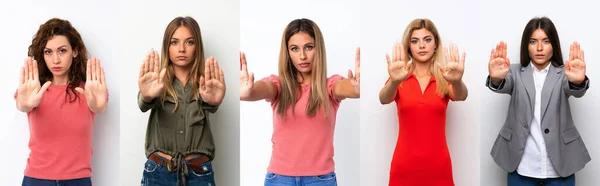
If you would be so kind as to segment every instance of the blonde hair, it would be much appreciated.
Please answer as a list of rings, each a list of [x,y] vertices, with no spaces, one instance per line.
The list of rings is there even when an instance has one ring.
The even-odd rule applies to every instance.
[[[174,76],[174,70],[169,56],[169,51],[170,41],[176,29],[182,27],[188,28],[192,34],[196,47],[194,53],[194,59],[188,79],[190,80],[194,97],[198,101],[199,97],[199,93],[198,91],[199,87],[198,83],[201,75],[204,70],[204,55],[202,39],[200,29],[198,24],[192,17],[177,17],[169,23],[165,31],[163,38],[161,57],[161,64],[162,68],[167,68],[166,73],[163,79],[164,85],[164,89],[162,95],[162,100],[163,105],[167,99],[176,103],[173,112],[178,108],[178,97],[172,85],[172,83]]]
[[[303,78],[301,73],[294,66],[289,54],[288,46],[288,42],[293,35],[302,32],[307,34],[314,38],[315,42],[314,51],[315,49],[315,55],[311,72],[311,80],[309,100],[306,110],[308,116],[314,116],[319,108],[324,108],[325,115],[328,115],[329,103],[329,96],[327,90],[327,72],[326,53],[324,41],[322,34],[318,26],[311,20],[303,18],[291,21],[286,27],[282,37],[280,53],[279,57],[278,70],[280,86],[280,90],[278,102],[277,113],[281,116],[285,116],[285,112],[291,107],[293,112],[296,103],[300,96],[297,91],[301,89],[302,82],[298,82],[300,78]]]
[[[419,18],[412,21],[407,27],[404,33],[402,40],[402,44],[405,46],[410,46],[410,41],[413,31],[421,29],[425,29],[433,34],[434,39],[436,47],[435,51],[430,61],[430,70],[432,74],[435,78],[437,86],[436,87],[436,91],[439,95],[443,97],[447,95],[449,90],[448,82],[444,78],[441,70],[434,64],[438,61],[445,65],[443,58],[443,47],[439,33],[432,20]],[[410,51],[410,47],[404,47],[406,53],[409,57],[409,61],[413,59],[412,54]],[[416,64],[413,62],[411,68],[410,66],[410,71],[414,70]]]

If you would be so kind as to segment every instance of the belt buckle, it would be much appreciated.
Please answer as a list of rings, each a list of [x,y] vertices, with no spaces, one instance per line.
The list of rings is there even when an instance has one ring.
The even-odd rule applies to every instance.
[[[174,164],[172,160],[166,160],[167,162],[167,166],[166,166],[169,172],[172,172],[177,169],[176,165]]]

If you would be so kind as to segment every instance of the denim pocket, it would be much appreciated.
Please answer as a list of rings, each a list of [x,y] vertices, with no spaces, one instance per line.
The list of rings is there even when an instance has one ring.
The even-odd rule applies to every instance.
[[[271,180],[276,178],[277,176],[278,175],[270,172],[267,172],[266,176],[265,177],[266,180]]]
[[[335,180],[336,178],[336,176],[334,172],[331,173],[323,175],[315,176],[318,180],[323,181],[328,181]]]
[[[160,165],[155,162],[149,159],[148,159],[145,164],[144,169],[144,171],[150,173],[156,171],[159,166]]]
[[[189,171],[195,176],[200,177],[209,176],[213,174],[213,171],[212,164],[209,160],[208,162],[203,163],[199,166],[204,170],[195,170],[190,168]]]

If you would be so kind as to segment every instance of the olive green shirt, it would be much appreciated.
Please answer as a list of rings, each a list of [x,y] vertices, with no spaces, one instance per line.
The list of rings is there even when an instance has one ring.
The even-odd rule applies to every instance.
[[[174,111],[175,103],[170,99],[166,99],[162,105],[161,97],[155,98],[152,102],[148,103],[144,102],[140,93],[138,93],[138,104],[141,111],[145,112],[151,108],[151,111],[147,126],[145,146],[146,157],[157,151],[165,153],[172,156],[174,160],[182,160],[186,155],[194,153],[201,153],[206,155],[212,160],[214,157],[215,147],[208,116],[208,112],[213,113],[217,112],[218,106],[213,106],[203,102],[199,96],[198,101],[195,100],[190,80],[184,88],[182,83],[175,77],[172,84],[178,98],[178,107]]]

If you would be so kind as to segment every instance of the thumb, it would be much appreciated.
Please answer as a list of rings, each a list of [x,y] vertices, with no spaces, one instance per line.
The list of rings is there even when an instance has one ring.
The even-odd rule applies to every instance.
[[[38,93],[39,95],[43,95],[47,89],[48,89],[51,84],[51,83],[52,82],[49,81],[45,82]]]
[[[252,72],[248,75],[250,76],[249,80],[250,78],[250,82],[248,83],[254,83],[254,73]]]
[[[75,90],[81,94],[83,95],[84,93],[84,89],[83,89],[80,87],[76,87]]]
[[[200,89],[204,89],[205,88],[205,84],[206,84],[204,76],[200,76],[199,83]]]
[[[163,83],[162,82],[162,81],[166,74],[166,68],[164,68],[160,71],[159,78],[159,82]]]
[[[443,72],[445,71],[443,70],[445,70],[439,62],[435,62],[437,67]]]
[[[348,79],[353,79],[353,74],[351,70],[349,68],[348,73]]]

